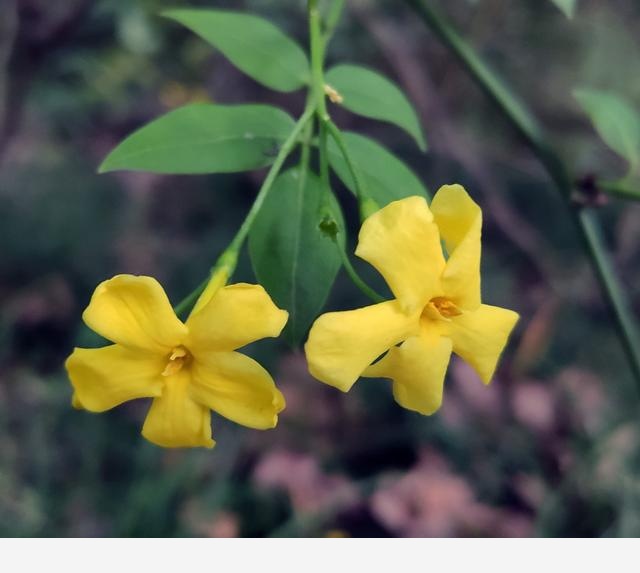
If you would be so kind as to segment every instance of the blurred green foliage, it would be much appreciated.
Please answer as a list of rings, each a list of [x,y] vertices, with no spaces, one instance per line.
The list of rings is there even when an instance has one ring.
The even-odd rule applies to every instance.
[[[262,175],[162,176],[143,174],[96,175],[97,166],[119,140],[150,119],[191,101],[270,103],[297,115],[304,104],[299,94],[274,94],[243,76],[199,38],[157,16],[167,6],[211,6],[211,2],[10,0],[4,4],[0,48],[0,326],[0,535],[14,536],[326,535],[333,530],[349,535],[640,535],[638,397],[609,317],[569,219],[534,159],[452,60],[408,11],[392,0],[353,3],[338,31],[329,60],[358,62],[386,74],[408,91],[420,114],[431,149],[426,156],[398,129],[335,110],[336,121],[346,129],[363,131],[401,156],[430,190],[454,180],[464,183],[485,210],[483,289],[486,302],[517,309],[524,317],[494,384],[484,389],[463,365],[456,363],[447,382],[444,408],[428,419],[397,408],[386,385],[364,380],[347,397],[309,378],[301,355],[280,341],[260,343],[250,349],[275,375],[289,402],[278,429],[260,434],[214,418],[214,451],[162,451],[138,436],[146,404],[134,403],[99,416],[73,410],[62,361],[85,334],[79,318],[97,282],[121,272],[157,275],[176,302],[199,283],[248,210]],[[576,176],[624,173],[625,163],[601,142],[571,94],[576,85],[611,91],[640,107],[640,7],[631,0],[583,0],[571,21],[546,2],[458,1],[441,3],[465,34],[517,88],[551,130]],[[640,293],[639,206],[611,201],[602,208],[616,262],[637,310]],[[215,7],[240,9],[266,16],[306,45],[303,2],[215,1]],[[342,274],[327,306],[333,310],[360,305],[361,296]],[[358,217],[352,197],[337,179],[334,186],[346,210],[353,245]],[[236,279],[255,281],[246,255]],[[358,270],[378,288],[381,282],[371,269],[358,263]]]

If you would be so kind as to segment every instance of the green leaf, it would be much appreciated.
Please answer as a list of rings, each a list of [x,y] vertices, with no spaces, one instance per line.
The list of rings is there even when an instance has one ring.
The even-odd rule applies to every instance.
[[[640,114],[626,101],[613,93],[588,89],[574,89],[574,96],[590,118],[599,135],[608,146],[628,161],[632,172],[640,167]]]
[[[164,16],[184,25],[224,54],[234,65],[257,81],[270,88],[284,92],[294,91],[304,86],[309,76],[309,63],[306,55],[299,45],[267,20],[247,14],[225,11],[202,9],[176,9],[163,12]]]
[[[418,178],[408,166],[378,143],[364,136],[351,132],[343,132],[344,139],[353,161],[359,170],[373,199],[382,207],[391,202],[411,195],[430,196]],[[345,185],[355,194],[355,184],[348,166],[335,142],[330,139],[328,147],[329,159],[331,166]]]
[[[288,114],[276,108],[264,105],[247,105],[227,106],[197,103],[176,109],[144,126],[126,138],[109,154],[100,167],[99,171],[129,170],[171,174],[221,173],[244,171],[263,167],[272,163],[280,145],[290,133],[295,124]]]
[[[577,0],[551,0],[570,20],[574,16],[577,4]]]
[[[249,249],[254,270],[257,278],[280,307],[289,311],[290,315],[284,334],[288,341],[294,345],[300,342],[323,307],[341,265],[341,260],[337,245],[320,230],[320,208],[323,192],[322,184],[316,175],[308,172],[305,188],[301,190],[299,170],[293,169],[279,176],[258,215],[249,236]],[[344,222],[337,202],[332,198],[333,212],[340,229],[344,230]]]
[[[330,70],[326,76],[326,80],[329,85],[338,91],[343,98],[342,105],[347,109],[359,115],[392,123],[403,129],[413,137],[421,150],[425,151],[427,147],[423,132],[417,115],[412,105],[399,87],[383,76],[371,70],[356,65],[338,65]]]

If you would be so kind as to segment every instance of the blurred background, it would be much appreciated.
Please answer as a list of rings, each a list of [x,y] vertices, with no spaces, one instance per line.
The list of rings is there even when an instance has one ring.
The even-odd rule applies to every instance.
[[[276,430],[260,432],[238,427],[214,415],[215,450],[169,451],[148,444],[139,434],[147,403],[131,403],[99,416],[70,407],[71,390],[62,365],[70,351],[88,337],[80,317],[96,284],[118,272],[157,276],[176,303],[199,283],[248,210],[264,173],[218,176],[161,176],[140,173],[96,174],[98,163],[121,138],[151,119],[189,101],[266,102],[300,114],[303,94],[275,95],[241,74],[202,40],[156,14],[164,7],[188,4],[246,10],[268,17],[306,46],[306,25],[303,1],[23,0],[0,0],[0,536],[640,536],[640,399],[615,330],[568,213],[532,154],[404,3],[392,0],[350,2],[328,58],[365,64],[393,78],[406,89],[422,118],[431,149],[423,156],[398,129],[335,110],[337,123],[377,138],[411,165],[431,190],[450,182],[462,182],[484,209],[483,291],[486,302],[518,310],[523,316],[492,386],[484,387],[465,364],[454,359],[446,383],[444,405],[437,415],[425,418],[396,406],[387,382],[362,379],[348,396],[316,382],[307,373],[303,354],[279,341],[260,342],[248,348],[275,376],[289,403]],[[602,144],[570,93],[575,86],[613,90],[640,105],[640,6],[636,0],[580,0],[576,19],[568,20],[552,3],[539,0],[456,0],[435,2],[534,108],[578,177],[597,172],[610,179],[624,175],[624,164]],[[600,210],[617,267],[638,311],[640,297],[640,207],[612,200]],[[362,306],[362,296],[342,274],[327,305],[332,309]],[[353,241],[358,224],[353,199],[335,182],[351,225]],[[247,257],[235,278],[254,281]]]

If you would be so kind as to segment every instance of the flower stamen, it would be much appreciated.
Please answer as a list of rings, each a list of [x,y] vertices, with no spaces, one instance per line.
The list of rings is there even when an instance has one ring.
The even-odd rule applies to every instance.
[[[462,315],[462,311],[449,299],[445,297],[434,297],[426,306],[423,314],[425,314],[432,319],[442,319],[449,320],[454,317]]]
[[[178,373],[189,360],[191,356],[186,348],[182,346],[178,346],[173,349],[163,372],[161,375],[167,377]]]

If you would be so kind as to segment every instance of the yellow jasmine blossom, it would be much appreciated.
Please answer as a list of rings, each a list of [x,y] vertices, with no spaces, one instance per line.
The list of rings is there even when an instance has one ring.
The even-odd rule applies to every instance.
[[[210,414],[212,410],[237,423],[256,429],[275,428],[278,414],[285,406],[284,399],[267,371],[255,361],[235,350],[261,338],[278,336],[288,320],[288,313],[277,308],[262,286],[246,284],[223,286],[224,280],[213,279],[217,287],[207,290],[186,322],[178,320],[162,287],[155,279],[143,276],[120,275],[99,284],[82,318],[88,326],[115,344],[103,348],[89,349],[76,348],[65,363],[74,391],[73,405],[95,412],[108,410],[124,402],[139,398],[154,398],[141,431],[144,437],[157,445],[167,447],[214,447],[211,433]]]
[[[365,220],[361,229],[356,255],[369,262],[383,275],[396,299],[356,310],[323,314],[313,324],[305,349],[310,371],[314,377],[345,392],[349,390],[360,376],[390,378],[393,382],[394,399],[403,407],[425,414],[432,414],[441,406],[444,379],[451,352],[455,352],[472,366],[486,385],[490,382],[500,355],[519,317],[516,312],[481,303],[480,272],[482,211],[459,184],[441,187],[433,200],[430,209],[424,198],[414,196],[391,203]],[[443,241],[448,257],[443,252]]]

